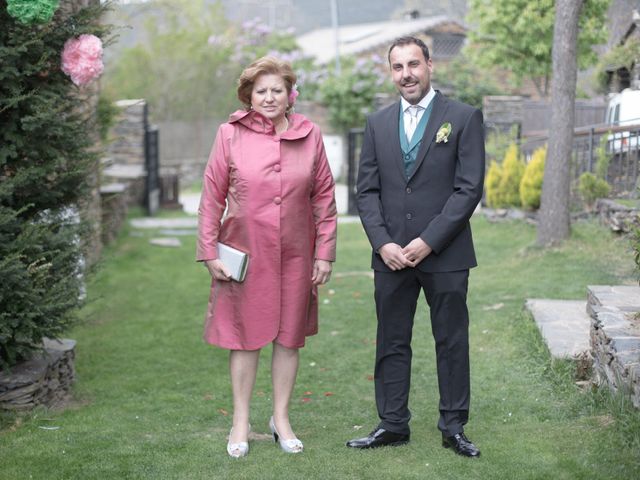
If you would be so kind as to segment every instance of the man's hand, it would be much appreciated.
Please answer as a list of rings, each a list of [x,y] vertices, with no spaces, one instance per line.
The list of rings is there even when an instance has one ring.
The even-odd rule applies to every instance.
[[[220,259],[214,260],[208,260],[204,262],[211,275],[214,279],[224,281],[231,281],[231,275]]]
[[[418,264],[432,252],[431,247],[427,244],[419,237],[413,239],[410,243],[400,250],[402,254],[406,259],[409,266],[414,267]]]
[[[400,270],[408,266],[412,266],[404,254],[401,246],[391,242],[384,245],[377,250],[386,265],[393,271]]]

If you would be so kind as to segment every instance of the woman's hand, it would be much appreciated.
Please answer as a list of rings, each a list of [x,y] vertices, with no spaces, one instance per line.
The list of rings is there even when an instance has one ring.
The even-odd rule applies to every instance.
[[[325,284],[329,280],[331,273],[332,267],[332,263],[326,260],[316,259],[314,262],[312,280],[313,285],[318,285]]]
[[[231,277],[230,273],[224,265],[221,260],[218,259],[214,260],[208,260],[204,262],[210,274],[214,279],[224,281],[230,281]]]

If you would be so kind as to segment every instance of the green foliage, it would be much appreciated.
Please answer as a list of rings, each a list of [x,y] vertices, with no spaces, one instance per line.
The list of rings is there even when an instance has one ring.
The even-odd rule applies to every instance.
[[[588,172],[583,173],[579,178],[579,183],[578,190],[585,204],[587,210],[591,210],[595,202],[598,198],[604,198],[608,196],[611,187],[606,180],[611,157],[607,152],[608,135],[601,136],[598,146],[595,151],[596,157],[596,163],[594,173]]]
[[[515,124],[511,126],[508,132],[495,129],[491,129],[488,134],[485,144],[485,150],[486,156],[489,161],[501,162],[504,158],[509,147],[512,143],[517,141],[518,125]]]
[[[97,124],[101,140],[105,143],[108,141],[108,133],[115,121],[116,116],[119,111],[115,104],[113,99],[103,92],[99,97],[96,108]]]
[[[278,56],[290,55],[298,49],[292,33],[271,31],[268,27],[257,20],[246,22],[242,25],[234,25],[226,20],[222,4],[218,2],[212,4],[203,0],[165,0],[153,4],[153,15],[149,14],[145,27],[146,40],[123,51],[113,66],[106,71],[104,86],[112,98],[145,98],[151,107],[150,111],[155,120],[196,120],[214,117],[225,118],[241,105],[236,96],[237,80],[242,70],[255,59],[268,54],[274,54]],[[286,60],[300,60],[304,65],[304,59],[299,55]]]
[[[345,132],[352,128],[361,127],[365,124],[366,116],[375,110],[375,96],[381,93],[394,91],[393,86],[387,80],[386,60],[378,56],[355,59],[351,57],[342,57],[340,74],[336,74],[333,65],[323,76],[324,78],[319,81],[319,89],[318,100],[328,108],[330,124],[338,131]]]
[[[611,159],[611,154],[607,152],[607,146],[609,142],[609,135],[602,135],[600,139],[599,144],[595,151],[596,156],[595,175],[599,178],[606,180],[607,178],[609,166]]]
[[[451,97],[481,109],[484,96],[495,95],[503,93],[499,86],[496,84],[495,77],[485,69],[478,67],[463,53],[447,64],[437,64],[433,76],[433,82],[440,88],[445,88],[451,91]]]
[[[635,63],[640,60],[640,38],[636,37],[630,37],[624,44],[616,46],[600,57],[595,69],[594,76],[594,82],[597,90],[601,93],[609,93],[609,75],[606,70],[625,68],[631,72]]]
[[[520,184],[525,168],[525,164],[521,156],[517,145],[513,143],[508,148],[502,164],[502,169],[499,187],[499,195],[502,202],[508,206],[520,206],[520,196],[519,192]]]
[[[520,183],[519,190],[521,205],[525,208],[534,210],[539,208],[540,204],[545,162],[547,149],[546,145],[535,150],[530,161],[526,166]]]
[[[77,88],[60,69],[60,56],[65,42],[68,38],[86,33],[104,36],[108,28],[98,26],[96,22],[103,8],[86,8],[71,17],[55,16],[53,22],[36,27],[22,25],[7,14],[6,1],[0,0],[0,138],[0,269],[2,281],[0,285],[0,367],[5,367],[26,358],[39,347],[43,336],[57,337],[73,322],[81,287],[78,271],[81,259],[79,240],[81,228],[73,214],[87,191],[87,176],[97,157],[91,151],[93,120],[87,116]]]
[[[486,201],[488,206],[492,208],[499,208],[504,206],[504,203],[501,198],[500,191],[500,186],[502,174],[502,170],[500,166],[496,161],[492,161],[487,173],[485,183]]]
[[[533,80],[541,95],[547,96],[552,67],[551,56],[555,13],[554,0],[540,0],[533,2],[526,0],[469,0],[468,23],[477,27],[470,31],[470,44],[466,52],[482,67],[489,68],[499,67],[512,73],[515,81],[518,85],[525,79]],[[595,63],[597,57],[591,46],[604,43],[607,38],[605,24],[609,0],[585,0],[579,19],[578,54],[578,64],[580,68],[585,68]]]
[[[604,198],[609,194],[610,188],[609,184],[601,178],[599,178],[590,172],[584,172],[579,178],[579,185],[578,189],[580,194],[588,209],[591,209],[598,198]]]
[[[107,68],[103,84],[110,97],[118,99],[131,98],[145,98],[151,106],[150,111],[155,120],[175,119],[179,120],[208,118],[212,112],[224,112],[225,117],[239,103],[235,100],[234,87],[237,76],[237,67],[229,61],[233,51],[232,45],[225,41],[207,42],[217,32],[225,32],[229,29],[220,4],[208,5],[202,0],[154,1],[153,15],[149,14],[145,24],[146,40],[123,51],[115,63]]]
[[[631,238],[633,251],[634,253],[634,258],[636,274],[640,277],[640,228],[634,228],[632,232],[632,236]]]

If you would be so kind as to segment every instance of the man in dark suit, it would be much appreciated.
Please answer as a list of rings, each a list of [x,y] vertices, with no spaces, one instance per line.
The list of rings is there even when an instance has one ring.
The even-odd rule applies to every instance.
[[[419,293],[423,290],[430,309],[432,328],[436,348],[440,415],[438,427],[442,434],[443,446],[463,456],[478,457],[481,453],[465,435],[463,429],[468,419],[470,395],[467,294],[469,270],[476,262],[469,220],[481,198],[483,185],[485,158],[482,113],[476,108],[446,98],[430,86],[432,63],[427,46],[416,37],[402,37],[394,41],[388,55],[392,78],[401,96],[401,100],[369,116],[364,135],[357,184],[357,203],[363,225],[373,249],[372,266],[375,272],[375,298],[378,323],[375,371],[375,394],[380,423],[369,436],[347,442],[347,446],[354,448],[371,448],[408,443],[410,437],[408,400],[410,387],[412,327]]]

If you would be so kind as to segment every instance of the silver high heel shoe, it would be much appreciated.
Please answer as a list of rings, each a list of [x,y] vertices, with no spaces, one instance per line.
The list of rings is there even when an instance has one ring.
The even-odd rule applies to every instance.
[[[303,444],[298,438],[288,439],[283,439],[278,433],[275,426],[274,421],[272,416],[269,422],[269,426],[273,437],[275,442],[279,443],[282,450],[287,453],[301,453],[303,450]]]
[[[227,453],[233,458],[239,458],[243,457],[247,455],[249,451],[249,446],[248,441],[246,442],[231,443],[230,440],[227,444]],[[229,439],[231,436],[233,431],[232,427],[229,434]],[[251,427],[249,424],[249,432],[251,431]]]

